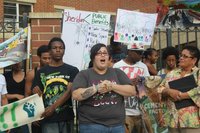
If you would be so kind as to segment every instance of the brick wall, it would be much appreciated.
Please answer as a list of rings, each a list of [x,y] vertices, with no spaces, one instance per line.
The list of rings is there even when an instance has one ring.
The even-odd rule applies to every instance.
[[[116,12],[118,8],[133,10],[140,9],[140,11],[147,12],[156,12],[157,0],[58,0],[54,1],[46,0],[37,0],[37,3],[34,4],[34,12],[55,12],[54,5],[57,5],[69,7],[73,7],[78,10],[95,11],[101,11]]]
[[[39,60],[36,53],[37,53],[37,48],[42,45],[45,44],[47,45],[50,39],[54,37],[60,37],[61,29],[61,19],[57,18],[33,18],[35,19],[31,19],[31,38],[32,56],[32,66],[34,67],[38,65],[39,61]]]

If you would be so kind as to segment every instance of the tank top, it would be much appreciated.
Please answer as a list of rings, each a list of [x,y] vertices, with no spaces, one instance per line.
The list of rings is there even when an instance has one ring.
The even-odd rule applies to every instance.
[[[5,75],[7,87],[8,94],[17,94],[24,95],[25,93],[25,74],[23,79],[24,80],[22,80],[19,82],[17,82],[14,80],[12,71],[5,74]],[[9,103],[17,101],[19,99],[11,99],[13,100],[9,100]]]

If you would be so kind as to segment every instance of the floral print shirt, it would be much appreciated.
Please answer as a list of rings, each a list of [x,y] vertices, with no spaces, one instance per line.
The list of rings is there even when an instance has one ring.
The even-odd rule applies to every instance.
[[[166,101],[167,107],[167,112],[168,113],[164,114],[164,120],[165,126],[168,126],[172,128],[182,127],[182,128],[186,127],[193,128],[200,128],[200,75],[199,68],[195,67],[194,66],[191,73],[184,76],[187,76],[191,74],[193,74],[198,85],[198,86],[194,88],[187,92],[189,96],[193,101],[196,105],[197,106],[190,106],[179,109],[176,109],[174,102],[169,97]],[[168,82],[173,80],[181,78],[181,69],[179,68],[177,68],[166,75],[166,78],[163,80],[162,85],[166,85],[165,86],[167,89],[169,87]]]

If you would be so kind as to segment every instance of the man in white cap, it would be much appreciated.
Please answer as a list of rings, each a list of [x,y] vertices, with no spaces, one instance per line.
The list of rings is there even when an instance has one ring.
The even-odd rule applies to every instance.
[[[144,46],[143,45],[131,44],[133,45],[128,45],[127,57],[114,64],[113,68],[119,68],[125,72],[128,77],[132,80],[133,85],[137,85],[138,80],[140,76],[150,76],[147,66],[141,61],[142,57],[142,54],[144,50]],[[142,125],[142,118],[141,113],[139,107],[138,101],[138,97],[136,96],[133,96],[125,98],[126,119],[126,126],[128,130],[129,133],[133,133],[131,132],[137,133],[141,133],[143,129]]]

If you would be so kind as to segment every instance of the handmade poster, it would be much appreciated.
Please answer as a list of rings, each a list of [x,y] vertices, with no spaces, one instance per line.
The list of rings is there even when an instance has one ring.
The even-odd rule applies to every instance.
[[[41,115],[44,111],[44,107],[42,97],[39,97],[38,94],[34,94],[36,95],[33,95],[24,99],[14,102],[4,106],[0,107],[0,132],[24,125],[41,119]]]
[[[3,68],[10,65],[15,64],[22,61],[23,60],[27,58],[27,41],[28,31],[28,27],[22,30],[14,36],[2,43],[0,43],[0,68]]]
[[[131,11],[127,10],[118,9],[117,14],[117,18],[115,28],[114,37],[114,41],[131,44],[138,44],[149,45],[151,44],[154,32],[154,29],[156,25],[157,13],[153,14],[144,13],[135,11]]]
[[[164,114],[165,116],[167,112],[166,109],[166,104],[160,101],[160,94],[157,93],[156,89],[160,84],[162,82],[163,76],[150,76],[143,78],[142,81],[141,81],[138,86],[139,96],[140,110],[141,108],[143,119],[144,124],[145,122],[145,127],[144,127],[147,131],[149,133],[168,133],[168,129],[164,127],[161,127],[161,125],[164,119],[163,120]]]
[[[90,50],[92,46],[98,43],[102,43],[106,45],[108,41],[108,35],[110,20],[110,15],[101,13],[83,11],[73,10],[64,10],[62,32],[62,38],[65,43],[66,50],[65,48],[64,62],[68,62],[67,63],[77,67],[80,70],[87,68],[90,60],[89,55]]]

